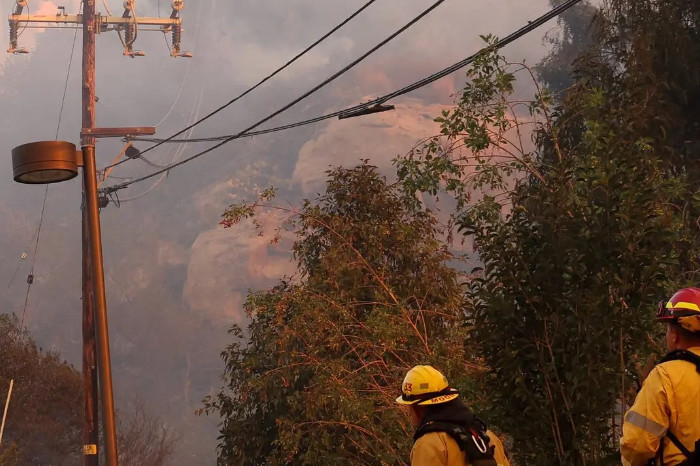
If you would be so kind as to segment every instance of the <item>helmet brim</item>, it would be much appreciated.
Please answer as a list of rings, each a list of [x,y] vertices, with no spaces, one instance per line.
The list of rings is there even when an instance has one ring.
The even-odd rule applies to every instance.
[[[673,321],[677,319],[678,318],[672,315],[662,315],[664,316],[660,316],[656,317],[656,321],[659,322],[666,322]]]
[[[435,405],[445,403],[455,399],[460,395],[457,393],[452,393],[448,394],[442,395],[422,401],[420,399],[407,401],[401,396],[396,398],[396,403],[402,405],[420,405],[424,406],[429,405]]]
[[[407,401],[403,399],[403,396],[400,396],[396,398],[396,403],[402,405],[412,405],[417,403],[421,400],[415,400]]]
[[[455,399],[460,395],[457,392],[452,394],[442,395],[425,401],[419,402],[418,405],[424,405],[422,406],[430,405],[434,405],[446,403]]]

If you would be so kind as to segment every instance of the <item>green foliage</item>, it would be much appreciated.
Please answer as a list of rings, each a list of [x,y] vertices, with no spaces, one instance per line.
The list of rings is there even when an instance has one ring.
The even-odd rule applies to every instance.
[[[406,370],[418,363],[434,364],[443,369],[457,387],[466,388],[466,376],[476,371],[464,352],[463,331],[459,326],[464,294],[456,271],[446,265],[453,257],[441,242],[438,224],[431,212],[415,208],[414,203],[377,173],[376,168],[365,163],[353,169],[338,168],[330,171],[326,193],[292,213],[289,224],[296,234],[293,250],[298,264],[298,275],[269,290],[250,292],[245,306],[251,319],[246,344],[242,329],[235,327],[230,332],[235,341],[221,354],[226,364],[223,388],[205,401],[204,410],[221,416],[221,433],[218,451],[220,464],[359,464],[376,465],[404,463],[411,445],[406,416],[394,403]]]
[[[455,107],[442,112],[441,116],[434,120],[440,124],[440,135],[433,137],[412,151],[409,156],[396,159],[398,176],[406,193],[417,191],[435,195],[442,189],[455,195],[458,210],[464,210],[473,203],[475,195],[502,192],[511,188],[514,180],[527,174],[541,179],[542,175],[534,165],[532,144],[518,138],[523,131],[531,131],[541,128],[549,123],[547,109],[552,97],[545,91],[538,91],[534,101],[525,103],[512,98],[516,72],[533,73],[524,65],[507,63],[491,45],[495,44],[496,37],[484,36],[487,47],[474,61],[472,66],[467,72],[468,81]]]
[[[468,292],[472,341],[490,370],[486,378],[492,416],[514,439],[514,452],[524,464],[618,464],[619,421],[637,386],[637,368],[650,352],[652,306],[678,286],[698,282],[698,176],[700,137],[697,100],[700,95],[699,35],[700,4],[691,1],[671,2],[613,0],[597,21],[595,50],[605,51],[581,60],[574,85],[556,109],[541,90],[529,106],[536,121],[528,129],[513,110],[506,126],[516,130],[499,139],[498,109],[513,109],[512,89],[502,86],[498,72],[514,73],[493,53],[467,73],[470,80],[455,109],[442,113],[442,134],[396,164],[408,191],[421,190],[433,194],[444,188],[458,199],[455,221],[459,230],[470,238],[484,266],[469,283]],[[438,154],[443,159],[437,167],[432,160]],[[536,142],[531,150],[526,149],[528,140]],[[484,76],[492,85],[477,82]]]

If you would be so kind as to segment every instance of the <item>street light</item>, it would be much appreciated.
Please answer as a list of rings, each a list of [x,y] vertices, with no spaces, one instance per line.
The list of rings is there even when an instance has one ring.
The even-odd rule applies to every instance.
[[[25,144],[15,147],[12,151],[13,175],[15,181],[25,184],[44,184],[55,183],[70,180],[78,175],[78,167],[82,165],[82,153],[76,150],[76,145],[63,141],[43,141]]]

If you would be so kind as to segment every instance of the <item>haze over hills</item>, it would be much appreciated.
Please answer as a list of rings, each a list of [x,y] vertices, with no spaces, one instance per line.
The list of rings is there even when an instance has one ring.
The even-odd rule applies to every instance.
[[[126,409],[136,398],[143,400],[183,437],[177,465],[213,464],[217,419],[193,416],[203,397],[219,385],[220,352],[228,342],[226,331],[232,324],[246,321],[241,306],[247,290],[269,287],[294,268],[285,242],[274,247],[246,226],[225,230],[218,226],[219,216],[233,199],[252,198],[258,190],[270,185],[280,187],[280,199],[293,205],[323,189],[325,170],[332,165],[351,165],[365,158],[390,173],[390,160],[436,130],[432,120],[464,82],[461,72],[396,101],[397,111],[349,120],[334,120],[293,130],[235,141],[192,163],[172,171],[156,188],[139,198],[154,183],[147,181],[118,194],[136,200],[108,207],[101,213],[116,406]],[[123,57],[119,41],[112,33],[98,36],[97,85],[99,126],[158,125],[158,135],[166,136],[220,105],[269,73],[364,3],[294,0],[280,6],[278,2],[212,0],[208,2],[187,2],[182,14],[185,25],[183,48],[196,54],[192,60],[171,60],[159,33],[140,33],[137,44],[148,56],[137,59]],[[4,312],[22,315],[29,267],[44,189],[12,183],[9,155],[12,147],[29,141],[54,139],[73,36],[72,31],[26,29],[19,41],[31,49],[30,55],[0,56],[0,106],[6,111],[0,129],[4,164],[0,164],[0,253],[4,259],[0,271],[0,301]],[[270,123],[276,126],[352,105],[403,86],[468,56],[481,46],[479,34],[505,35],[550,8],[546,0],[512,0],[501,2],[448,2],[351,72]],[[78,180],[50,187],[25,319],[26,326],[43,346],[59,351],[79,368],[80,364],[80,184]],[[422,11],[429,3],[383,0],[268,85],[195,129],[192,136],[230,134],[288,102],[346,64]],[[80,36],[78,39],[58,138],[77,142],[80,123]],[[545,52],[541,40],[544,29],[523,38],[503,52],[511,59],[535,63]],[[147,155],[153,162],[161,165],[196,152],[198,145],[163,145]],[[118,139],[98,143],[98,167],[106,166],[122,148]],[[112,175],[123,178],[147,173],[153,169],[137,160],[120,166]],[[168,2],[138,0],[135,7],[143,15],[168,14]],[[30,0],[31,13],[54,14],[56,3]],[[13,2],[2,0],[0,17],[9,14]],[[64,2],[67,12],[77,12],[78,0]],[[120,13],[121,4],[112,0],[114,14]],[[7,24],[2,22],[0,37],[7,37]]]

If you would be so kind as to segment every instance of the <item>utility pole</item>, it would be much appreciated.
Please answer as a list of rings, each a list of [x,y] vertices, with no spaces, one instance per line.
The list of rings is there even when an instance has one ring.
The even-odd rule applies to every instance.
[[[85,187],[83,186],[81,209],[82,220],[81,224],[82,240],[82,297],[82,309],[83,363],[84,413],[82,433],[83,447],[83,466],[99,466],[98,445],[99,436],[98,431],[99,420],[98,399],[97,363],[94,314],[94,300],[92,276],[89,254],[89,236],[85,192]]]
[[[155,134],[155,127],[95,128],[95,74],[96,34],[112,30],[117,31],[124,46],[124,55],[132,57],[143,56],[143,52],[133,50],[139,25],[158,26],[163,33],[172,32],[171,57],[191,57],[190,52],[180,52],[182,24],[179,12],[184,6],[184,0],[171,0],[172,12],[169,18],[136,17],[134,12],[135,0],[123,0],[124,12],[121,17],[98,15],[95,9],[95,0],[83,0],[83,15],[67,15],[61,6],[55,16],[41,15],[22,15],[22,10],[28,5],[28,0],[16,0],[16,7],[9,19],[10,46],[7,53],[29,53],[26,49],[18,47],[18,33],[20,22],[25,27],[64,27],[75,28],[82,24],[83,32],[82,86],[82,120],[81,141],[83,169],[82,233],[83,339],[84,416],[83,429],[83,465],[88,466],[97,466],[99,461],[98,448],[97,375],[101,395],[106,465],[114,466],[118,464],[117,442],[109,345],[99,211],[100,205],[97,192],[95,138],[148,134]]]
[[[86,183],[83,179],[83,191],[81,203],[82,277],[82,297],[83,371],[84,393],[83,450],[83,466],[99,466],[98,443],[99,438],[98,429],[99,416],[98,403],[98,386],[96,329],[95,312],[95,284],[93,278],[92,252],[90,246],[90,234],[88,213]],[[94,0],[83,0],[83,45],[82,68],[82,128],[92,128],[96,121],[94,100],[95,96],[95,55],[96,51],[94,22],[95,8]],[[99,375],[103,375],[100,385],[103,391],[102,399],[104,424],[105,454],[108,464],[117,464],[116,427],[115,423],[111,374],[111,364],[108,345],[106,351],[107,364],[110,369],[106,372],[104,367],[100,368]],[[91,145],[94,151],[95,139],[81,135],[81,143],[84,159],[87,154],[83,147]],[[86,166],[84,166],[84,177],[90,176]],[[105,386],[110,387],[105,395]]]

